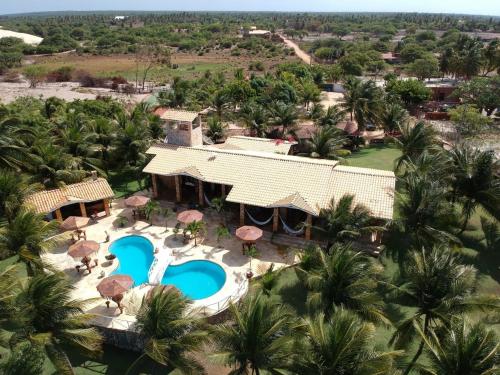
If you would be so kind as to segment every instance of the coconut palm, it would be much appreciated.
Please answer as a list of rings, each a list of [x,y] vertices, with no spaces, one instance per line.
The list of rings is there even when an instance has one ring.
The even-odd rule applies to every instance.
[[[203,366],[192,357],[193,353],[200,350],[207,336],[202,327],[201,320],[189,310],[189,300],[182,296],[180,292],[173,287],[157,286],[143,298],[141,306],[136,316],[138,332],[145,338],[144,352],[130,367],[126,374],[133,372],[141,362],[153,362],[161,367],[166,374],[175,371],[181,374],[205,374]]]
[[[383,110],[380,116],[380,122],[387,133],[392,133],[400,129],[400,128],[408,119],[408,113],[404,107],[397,103],[390,102],[385,105]]]
[[[486,297],[474,296],[477,284],[477,273],[475,267],[463,265],[458,258],[449,248],[437,246],[430,250],[424,249],[413,252],[404,264],[402,270],[404,276],[399,286],[395,287],[396,295],[400,298],[399,303],[410,308],[411,315],[400,322],[391,340],[397,348],[404,348],[416,338],[416,326],[420,329],[423,336],[430,337],[432,332],[448,324],[451,318],[455,315],[478,310],[497,310],[500,306],[500,300],[496,297],[490,298]],[[421,355],[426,341],[421,340],[416,352],[406,369],[405,374],[409,373]]]
[[[243,105],[239,113],[243,120],[246,126],[249,130],[252,136],[260,137],[264,137],[267,129],[267,113],[266,109],[262,106],[254,102],[248,102]]]
[[[336,241],[344,241],[358,238],[362,235],[370,232],[383,230],[383,228],[372,225],[372,219],[371,212],[364,206],[360,204],[354,204],[354,195],[344,195],[336,203],[333,198],[328,207],[321,210],[320,215],[321,220],[319,225],[312,227],[328,240],[327,247]]]
[[[500,220],[500,179],[497,173],[499,169],[500,165],[494,156],[493,152],[487,151],[483,151],[464,145],[454,147],[449,153],[452,161],[452,184],[453,195],[462,205],[462,213],[463,219],[462,232],[466,229],[466,225],[476,210],[478,206],[480,206],[498,220]]]
[[[215,117],[210,117],[207,122],[207,128],[206,135],[215,143],[216,143],[224,139],[225,136],[227,131],[227,125],[222,123],[219,118]]]
[[[498,338],[492,330],[486,329],[482,323],[474,323],[473,325],[467,317],[453,319],[449,327],[445,328],[443,333],[437,334],[433,331],[428,338],[419,328],[419,332],[426,345],[426,352],[430,362],[430,366],[424,366],[420,373],[427,375],[485,375],[496,374],[500,369],[500,346]]]
[[[393,138],[394,145],[401,151],[401,156],[395,160],[396,166],[396,172],[400,169],[404,162],[408,162],[415,159],[417,157],[425,150],[429,150],[436,142],[435,133],[431,126],[428,125],[423,122],[420,122],[413,126],[409,123],[405,123],[398,128],[401,134],[398,138]]]
[[[374,331],[374,326],[361,320],[353,313],[340,307],[328,320],[322,313],[311,318],[307,318],[305,322],[305,341],[301,359],[297,365],[300,374],[308,374],[326,375],[335,374],[364,374],[368,375],[383,374],[389,374],[392,367],[394,358],[402,353],[396,351],[390,352],[379,352],[373,349]]]
[[[383,92],[376,85],[373,80],[363,81],[355,77],[351,77],[346,80],[344,87],[346,91],[344,95],[344,100],[341,105],[346,112],[350,114],[350,121],[356,121],[360,130],[364,130],[366,125],[369,123],[377,123],[381,110],[381,101],[383,97]]]
[[[294,338],[296,323],[291,313],[285,306],[265,297],[261,293],[248,296],[240,306],[233,305],[229,306],[230,317],[228,322],[215,326],[212,330],[212,340],[214,347],[214,353],[210,356],[215,362],[233,367],[232,374],[283,374],[292,369]]]
[[[15,216],[23,204],[27,196],[33,193],[39,189],[39,185],[35,184],[29,184],[24,176],[15,172],[7,170],[0,170],[0,220],[3,218],[10,222]]]
[[[144,212],[147,222],[148,220],[152,226],[153,222],[153,219],[155,215],[160,213],[161,212],[161,208],[159,202],[155,200],[149,200],[144,207]]]
[[[0,229],[0,250],[11,255],[18,255],[19,261],[25,264],[29,275],[33,275],[35,271],[42,268],[42,263],[40,257],[43,253],[51,250],[55,247],[56,243],[51,237],[57,233],[58,225],[56,221],[49,222],[45,221],[43,214],[38,214],[28,208],[22,208],[17,214],[12,221]]]
[[[197,240],[199,236],[205,234],[206,232],[206,226],[205,222],[201,221],[193,221],[186,226],[185,230],[190,232],[193,237],[195,242],[195,246],[197,246]]]
[[[24,132],[21,121],[15,117],[8,117],[5,119],[0,119],[0,168],[18,170],[25,166],[26,159],[28,154],[24,144],[20,140],[20,135]]]
[[[15,348],[18,343],[27,342],[42,348],[46,356],[52,363],[59,374],[75,374],[66,352],[71,348],[75,348],[82,353],[86,354],[99,353],[101,349],[102,339],[97,330],[90,325],[92,316],[83,312],[83,308],[89,301],[74,300],[72,296],[74,288],[62,274],[49,274],[41,273],[36,276],[26,279],[13,301],[13,310],[3,326],[11,349]]]
[[[217,91],[210,97],[209,102],[209,103],[214,110],[217,115],[217,116],[220,120],[224,115],[224,111],[228,108],[228,96],[226,91],[222,89]]]
[[[334,106],[329,106],[325,112],[319,119],[317,123],[319,126],[326,127],[335,126],[339,123],[344,120],[345,116],[345,114],[339,106],[333,105]]]
[[[314,267],[309,270],[298,269],[298,273],[304,273],[302,278],[309,292],[307,304],[312,312],[323,312],[328,319],[336,310],[343,307],[351,310],[364,320],[371,322],[388,324],[389,322],[383,311],[383,302],[377,291],[378,284],[377,279],[380,275],[381,270],[376,267],[365,255],[359,252],[355,252],[349,244],[337,244],[330,249],[330,254],[323,252],[316,252],[318,258]]]
[[[117,159],[130,165],[135,166],[142,164],[146,160],[145,153],[150,143],[149,130],[145,125],[140,125],[127,121],[123,126],[116,139],[115,144],[114,154]]]
[[[335,160],[342,159],[338,154],[338,152],[347,141],[347,139],[341,130],[334,127],[323,127],[316,130],[313,134],[310,140],[307,140],[308,151],[307,155],[313,158],[327,159],[331,159]]]
[[[298,118],[298,113],[295,105],[291,104],[287,104],[279,101],[272,104],[269,109],[269,112],[272,119],[272,123],[277,126],[281,126],[283,135],[288,134],[291,130],[292,132],[294,127]]]
[[[410,174],[401,180],[402,187],[401,191],[397,192],[397,210],[399,213],[399,218],[394,220],[393,224],[401,229],[406,235],[411,244],[416,248],[423,246],[431,246],[437,243],[457,243],[459,242],[454,233],[458,221],[454,208],[446,199],[447,192],[439,180],[431,180],[425,176],[424,177]]]

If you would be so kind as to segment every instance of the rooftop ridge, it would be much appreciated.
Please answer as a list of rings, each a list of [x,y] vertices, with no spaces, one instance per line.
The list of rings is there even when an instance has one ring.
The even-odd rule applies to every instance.
[[[292,142],[285,140],[256,137],[245,136],[239,135],[235,135],[237,136],[232,136],[228,137],[226,141],[232,139],[244,139],[261,142],[274,143],[278,143],[276,142],[293,145],[297,143],[298,142]]]
[[[359,174],[375,176],[396,177],[393,171],[381,170],[377,169],[360,167],[341,165],[337,165],[335,168],[336,171],[351,172]]]

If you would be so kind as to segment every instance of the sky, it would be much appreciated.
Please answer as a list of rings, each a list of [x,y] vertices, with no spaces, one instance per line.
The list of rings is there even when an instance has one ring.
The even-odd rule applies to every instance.
[[[327,12],[419,12],[475,14],[500,16],[500,0],[249,0],[129,0],[0,0],[0,14],[72,10],[84,11],[101,10],[145,10],[232,11],[303,11],[316,12],[320,11]]]

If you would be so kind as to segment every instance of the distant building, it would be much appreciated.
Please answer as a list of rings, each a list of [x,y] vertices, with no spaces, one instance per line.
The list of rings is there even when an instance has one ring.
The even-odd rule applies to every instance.
[[[384,61],[389,64],[398,64],[401,62],[399,53],[387,52],[389,53],[382,53],[381,56]]]
[[[115,16],[114,19],[116,21],[122,21],[126,19],[128,17],[126,16]]]
[[[257,29],[256,26],[252,26],[248,29],[241,29],[241,32],[244,37],[253,37],[251,36],[266,38],[271,38],[272,34],[272,32],[268,30],[265,30]]]

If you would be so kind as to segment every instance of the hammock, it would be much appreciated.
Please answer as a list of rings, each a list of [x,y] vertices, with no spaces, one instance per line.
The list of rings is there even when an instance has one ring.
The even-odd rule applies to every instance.
[[[288,226],[285,222],[281,216],[279,216],[282,223],[284,229],[287,234],[295,236],[304,234],[305,227],[303,224],[300,230],[295,230]]]
[[[254,218],[249,212],[250,211],[246,210],[245,211],[250,219],[253,223],[260,226],[264,226],[270,223],[273,219],[273,215],[270,216],[270,218],[264,221],[259,221]]]
[[[209,207],[213,207],[212,203],[209,199],[205,193],[204,194],[204,198],[206,203]]]

